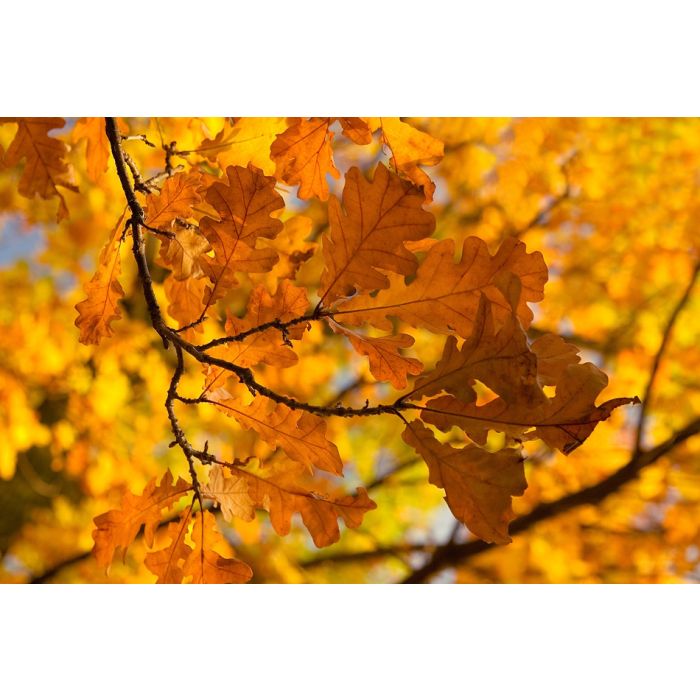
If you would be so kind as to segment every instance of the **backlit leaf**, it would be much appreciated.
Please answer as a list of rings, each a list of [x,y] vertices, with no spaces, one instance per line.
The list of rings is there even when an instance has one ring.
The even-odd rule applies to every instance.
[[[291,185],[299,185],[298,198],[305,199],[316,197],[324,201],[328,199],[329,191],[325,176],[329,174],[336,178],[340,175],[333,162],[331,143],[334,135],[329,131],[331,119],[310,119],[300,120],[291,126],[272,143],[270,154],[273,161],[277,164],[276,177]]]
[[[404,275],[414,274],[418,264],[415,255],[407,250],[403,243],[422,239],[430,235],[436,226],[434,216],[422,209],[424,197],[417,189],[390,172],[380,163],[372,181],[366,181],[357,168],[351,168],[346,177],[342,204],[334,197],[329,204],[330,232],[323,236],[323,248],[325,268],[321,278],[320,296],[327,304],[354,291],[368,291],[388,288],[389,280],[384,271],[390,271]]]
[[[174,483],[172,475],[168,470],[157,487],[155,478],[149,482],[140,496],[136,496],[127,491],[123,497],[120,509],[111,510],[93,519],[96,527],[92,534],[95,543],[94,550],[95,557],[100,565],[106,568],[112,562],[116,550],[121,549],[125,556],[126,550],[136,537],[141,527],[144,527],[144,539],[148,546],[152,546],[156,528],[161,520],[163,510],[171,506],[193,487],[181,477]]]
[[[18,186],[18,192],[26,197],[31,198],[37,194],[44,199],[55,196],[59,199],[58,222],[69,215],[64,198],[57,188],[59,186],[77,191],[77,187],[70,182],[68,166],[65,161],[67,148],[64,142],[47,134],[51,130],[64,128],[65,120],[61,118],[33,117],[12,119],[0,118],[0,123],[16,122],[17,130],[14,139],[3,156],[2,163],[3,167],[14,167],[24,159],[25,165]]]
[[[439,442],[430,430],[416,420],[408,425],[402,435],[404,441],[415,449],[428,465],[430,482],[446,491],[445,499],[453,514],[476,535],[487,542],[508,543],[511,539],[508,534],[508,524],[514,516],[511,506],[512,496],[522,495],[527,485],[525,478],[522,457],[516,449],[505,449],[493,454],[473,445],[458,449]]]
[[[86,344],[99,344],[102,339],[112,335],[111,322],[122,317],[117,303],[124,295],[124,291],[118,279],[121,271],[121,262],[120,258],[122,227],[126,215],[122,215],[113,230],[109,239],[104,245],[99,256],[97,269],[91,280],[83,286],[87,297],[75,306],[79,314],[74,324],[80,329],[80,342]]]

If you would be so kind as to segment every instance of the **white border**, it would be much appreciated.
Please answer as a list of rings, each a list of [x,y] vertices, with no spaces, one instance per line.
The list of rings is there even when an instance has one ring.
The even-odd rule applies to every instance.
[[[137,698],[168,697],[173,690],[179,698],[231,697],[352,699],[473,697],[485,698],[636,698],[691,697],[697,684],[697,651],[695,641],[700,615],[695,586],[242,586],[63,586],[47,587],[7,586],[0,589],[4,609],[0,649],[3,689],[14,691],[5,697]]]
[[[568,1],[459,0],[355,0],[333,4],[325,0],[267,0],[261,3],[224,0],[126,0],[103,4],[88,0],[65,0],[61,2],[12,2],[3,7],[2,74],[0,113],[98,115],[109,111],[126,115],[201,115],[360,114],[522,116],[551,115],[698,115],[697,69],[700,49],[694,3],[681,0],[623,2],[619,0]]]

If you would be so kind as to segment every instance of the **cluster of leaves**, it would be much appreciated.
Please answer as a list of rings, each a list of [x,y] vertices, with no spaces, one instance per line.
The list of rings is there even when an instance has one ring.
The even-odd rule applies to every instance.
[[[84,283],[75,321],[80,343],[132,354],[132,372],[155,384],[141,393],[144,407],[129,450],[130,463],[142,472],[133,482],[146,482],[140,496],[128,477],[108,488],[125,489],[119,506],[95,517],[94,555],[104,569],[136,542],[148,549],[141,557],[158,582],[243,582],[254,572],[231,551],[232,540],[245,547],[263,510],[277,535],[289,535],[297,513],[317,548],[339,541],[339,520],[357,529],[377,504],[367,493],[384,477],[357,479],[354,494],[340,487],[339,479],[361,452],[351,433],[365,425],[386,426],[384,442],[401,439],[427,466],[428,481],[440,490],[453,516],[484,543],[508,544],[516,497],[534,507],[545,490],[546,470],[531,469],[527,479],[523,450],[529,441],[568,456],[619,406],[638,399],[609,399],[597,405],[608,379],[592,362],[582,362],[574,338],[534,329],[532,303],[542,301],[549,271],[540,252],[529,250],[522,239],[529,236],[560,264],[541,233],[545,222],[554,227],[571,194],[571,179],[588,172],[568,131],[560,128],[551,164],[537,135],[515,133],[527,145],[517,159],[498,157],[503,137],[491,122],[342,118],[220,120],[213,131],[204,120],[121,120],[84,118],[67,125],[57,119],[17,119],[2,163],[19,175],[19,194],[58,203],[57,218],[77,235],[104,239],[93,275]],[[37,441],[70,443],[73,473],[81,474],[94,456],[94,427],[77,437],[65,423]],[[170,445],[181,455],[157,474],[144,414],[168,423]],[[89,234],[73,218],[85,188],[92,197],[106,194],[119,204],[110,221],[89,220]],[[327,386],[345,367],[355,367],[361,379],[335,393]],[[75,177],[67,143],[85,144],[83,181]],[[32,445],[25,437],[3,461],[6,477],[14,470],[15,456]],[[579,209],[566,212],[568,222],[592,217]],[[342,403],[360,389],[365,403]],[[108,369],[114,362],[107,353],[98,361]],[[485,176],[498,169],[497,188]],[[68,257],[57,242],[50,254]],[[444,183],[429,168],[439,165]],[[125,305],[133,319],[121,319]]]

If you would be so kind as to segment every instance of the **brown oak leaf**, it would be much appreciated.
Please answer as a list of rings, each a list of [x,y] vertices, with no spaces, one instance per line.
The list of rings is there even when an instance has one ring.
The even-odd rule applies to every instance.
[[[403,245],[406,241],[415,241],[431,235],[435,227],[435,219],[432,214],[423,210],[424,197],[420,191],[379,164],[372,181],[367,181],[356,167],[351,168],[347,175],[341,204],[334,196],[329,202],[330,232],[323,235],[323,249],[325,268],[322,274],[319,292],[322,301],[331,302],[354,291],[369,291],[389,288],[389,279],[382,270],[407,275],[415,274],[418,264],[416,256]]]
[[[417,328],[425,328],[436,333],[455,333],[467,339],[473,332],[481,298],[485,297],[489,301],[495,327],[500,327],[516,311],[521,324],[527,329],[533,317],[527,303],[542,300],[544,285],[547,279],[547,269],[540,252],[526,253],[525,244],[513,238],[506,238],[495,255],[491,256],[485,243],[477,237],[468,237],[464,242],[460,262],[454,262],[454,240],[446,239],[438,242],[430,248],[414,279],[407,283],[397,275],[390,273],[386,286],[375,296],[361,294],[339,303],[334,315],[353,325],[360,325],[367,322],[380,329],[390,330],[392,325],[387,317],[396,317]]]
[[[508,532],[508,525],[514,516],[511,506],[512,496],[522,495],[527,487],[523,465],[523,459],[518,450],[507,448],[493,454],[473,445],[458,449],[437,440],[431,430],[422,425],[420,421],[414,420],[407,426],[402,435],[403,440],[417,451],[428,466],[430,483],[445,490],[445,499],[455,517],[479,537],[488,542],[503,544],[511,541]]]
[[[568,454],[582,444],[599,422],[607,419],[616,407],[640,402],[637,397],[612,399],[596,407],[595,399],[607,384],[607,377],[603,372],[590,363],[568,365],[557,386],[555,396],[534,404],[527,398],[514,398],[510,402],[498,397],[482,406],[464,402],[452,396],[443,396],[430,400],[421,414],[421,418],[444,431],[453,426],[461,427],[472,440],[484,443],[488,429],[502,432],[517,440],[541,438],[550,446]]]
[[[277,260],[277,254],[269,248],[255,248],[259,238],[274,238],[283,228],[282,222],[270,215],[284,207],[284,200],[275,190],[275,179],[264,175],[262,171],[249,164],[247,168],[232,166],[226,170],[228,182],[217,181],[206,190],[206,201],[216,209],[220,218],[203,217],[200,222],[200,230],[209,242],[213,251],[213,258],[203,256],[202,260],[211,283],[206,302],[208,306],[223,295],[227,289],[236,285],[236,272],[265,272],[270,270]]]

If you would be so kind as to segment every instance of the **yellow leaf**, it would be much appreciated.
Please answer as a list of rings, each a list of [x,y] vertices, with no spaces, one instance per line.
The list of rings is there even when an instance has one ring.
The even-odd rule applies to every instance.
[[[444,144],[439,140],[417,129],[395,117],[384,118],[380,119],[384,141],[392,152],[392,164],[400,174],[404,175],[416,185],[423,188],[427,203],[432,202],[435,185],[418,165],[429,166],[438,164],[444,155]]]
[[[217,160],[222,170],[226,170],[229,166],[238,166],[247,167],[249,163],[261,169],[265,175],[270,176],[274,174],[276,165],[270,157],[270,149],[278,134],[283,133],[287,128],[287,119],[276,117],[242,117],[236,121],[234,125],[226,125],[217,135],[214,139],[205,139],[198,150],[205,153],[210,160]]]

